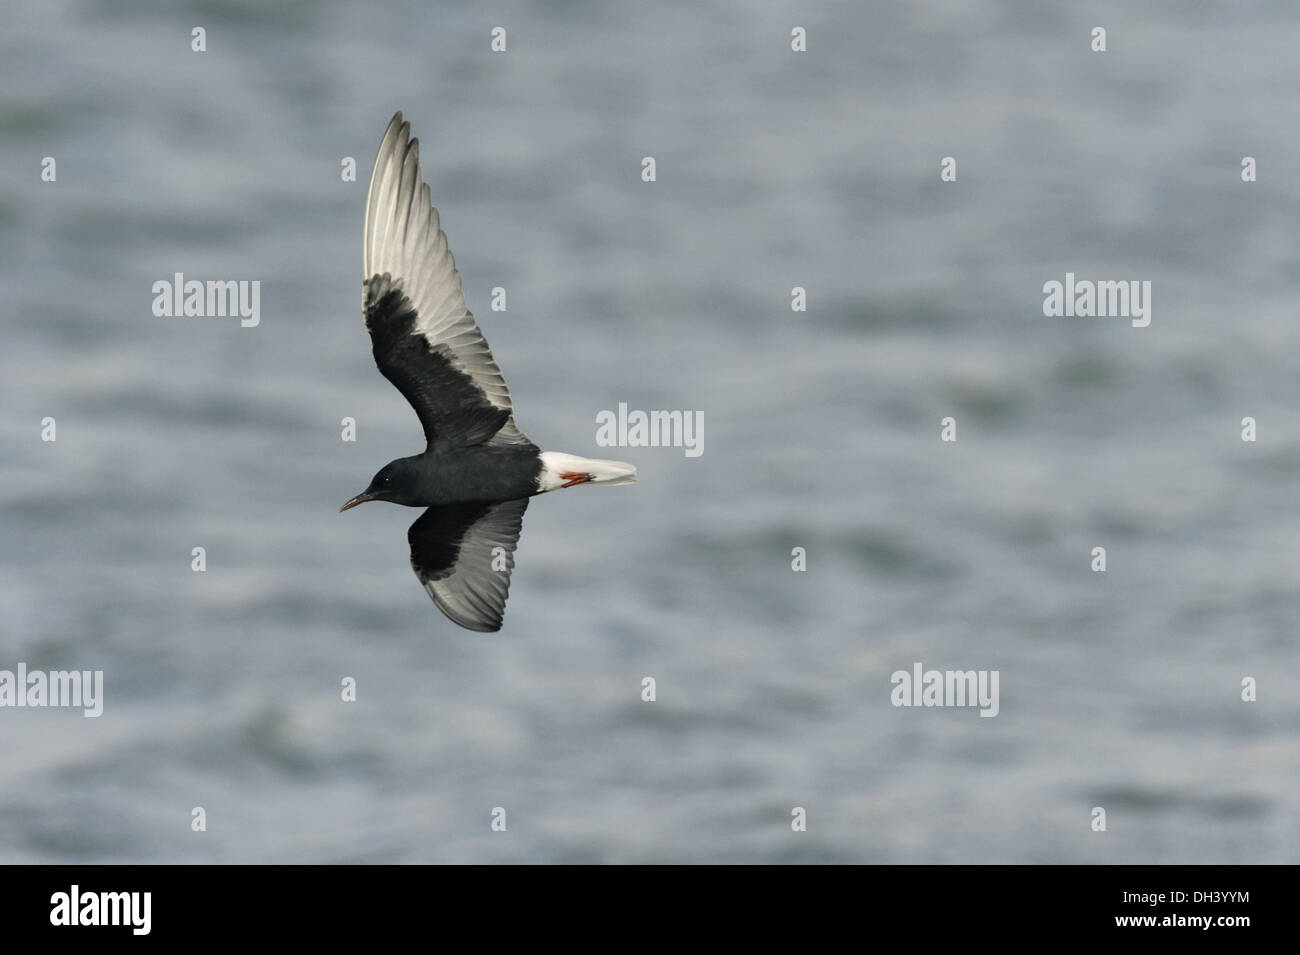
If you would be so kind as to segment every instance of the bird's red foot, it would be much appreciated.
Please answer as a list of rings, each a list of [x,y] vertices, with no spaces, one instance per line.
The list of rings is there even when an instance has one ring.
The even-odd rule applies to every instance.
[[[591,474],[583,472],[562,472],[559,477],[566,482],[560,486],[566,488],[585,483],[593,479]]]

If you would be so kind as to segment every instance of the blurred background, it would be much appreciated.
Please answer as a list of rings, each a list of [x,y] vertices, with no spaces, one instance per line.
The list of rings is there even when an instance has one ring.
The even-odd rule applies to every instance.
[[[0,247],[5,343],[0,352],[0,668],[104,670],[105,711],[0,709],[0,860],[7,862],[567,862],[1294,863],[1300,826],[1300,653],[1296,652],[1300,355],[1295,227],[1300,206],[1300,30],[1290,4],[956,2],[915,4],[486,2],[433,12],[424,3],[23,2],[8,5],[0,41]],[[418,512],[386,505],[335,513],[386,461],[422,449],[415,414],[374,368],[360,314],[362,203],[379,138],[395,109],[407,114],[473,309],[512,387],[519,424],[541,447],[635,462],[639,486],[548,494],[528,509],[503,632],[474,635],[444,620],[410,573],[405,531]],[[917,660],[928,668],[1000,670],[1000,713],[892,707],[889,674]],[[1044,318],[1042,283],[1077,277],[1152,281],[1152,321]],[[178,271],[188,278],[261,280],[261,320],[154,317],[152,285]],[[618,406],[703,412],[705,453],[595,445],[595,414]],[[1241,157],[1257,158],[1259,182],[1241,182]],[[957,419],[957,443],[938,440],[942,417]],[[943,156],[957,158],[957,183],[939,181]],[[642,156],[656,157],[658,182],[640,181]],[[1259,702],[1240,701],[1245,676],[1259,680]],[[806,28],[808,53],[790,51],[792,27]],[[792,287],[807,288],[808,312],[791,312]],[[492,287],[507,288],[508,311],[490,311]],[[1092,27],[1106,27],[1108,52],[1091,52]],[[791,548],[807,548],[807,572],[791,572]],[[792,807],[807,809],[808,832],[791,832]],[[1106,808],[1108,832],[1090,831],[1092,807]],[[1107,548],[1108,572],[1090,571],[1094,546]],[[1244,416],[1258,420],[1258,442],[1240,440]],[[344,416],[357,419],[358,441],[339,440]],[[489,831],[496,806],[507,808],[508,832]],[[507,29],[507,53],[489,50],[495,26]],[[194,806],[207,810],[207,833],[190,831]],[[44,156],[57,159],[57,182],[40,181]],[[657,679],[657,702],[641,702],[643,677]],[[57,442],[39,440],[45,416],[57,419]],[[193,27],[205,28],[207,53],[190,51]],[[191,572],[193,547],[206,548],[207,572]]]

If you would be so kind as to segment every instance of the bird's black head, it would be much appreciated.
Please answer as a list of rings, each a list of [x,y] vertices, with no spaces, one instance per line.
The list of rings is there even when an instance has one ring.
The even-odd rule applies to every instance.
[[[340,508],[340,512],[345,511],[359,504],[377,500],[413,506],[417,506],[417,470],[411,459],[404,458],[392,461],[377,473],[366,490],[351,499]]]

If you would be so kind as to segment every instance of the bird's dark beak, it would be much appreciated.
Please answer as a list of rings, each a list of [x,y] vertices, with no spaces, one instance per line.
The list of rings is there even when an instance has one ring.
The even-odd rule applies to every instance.
[[[344,504],[340,509],[340,513],[363,503],[375,500],[376,495],[369,492],[365,492],[354,497]]]

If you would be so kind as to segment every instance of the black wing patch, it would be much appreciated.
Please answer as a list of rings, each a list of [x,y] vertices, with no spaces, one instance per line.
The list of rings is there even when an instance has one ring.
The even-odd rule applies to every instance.
[[[418,316],[415,306],[386,272],[365,282],[365,321],[372,338],[373,352],[378,369],[405,397],[417,413],[430,449],[436,444],[443,448],[468,447],[485,443],[500,431],[511,416],[510,410],[492,404],[471,376],[460,369],[455,355],[446,344],[431,345],[428,338],[416,331]]]
[[[467,503],[430,507],[408,530],[413,570],[435,603],[450,620],[467,629],[493,633],[501,628],[522,521],[528,498],[499,503]]]

